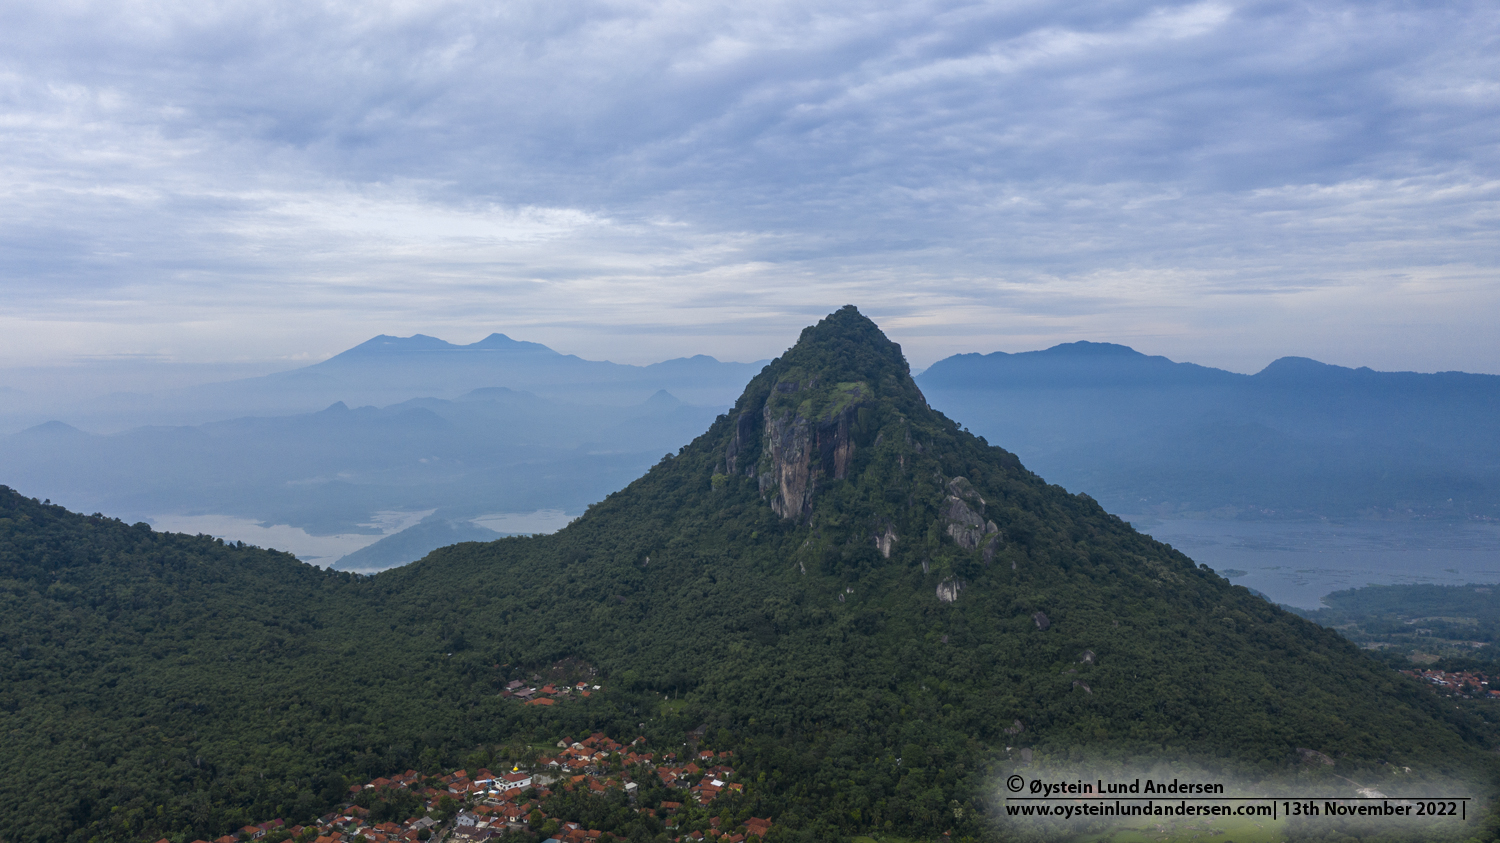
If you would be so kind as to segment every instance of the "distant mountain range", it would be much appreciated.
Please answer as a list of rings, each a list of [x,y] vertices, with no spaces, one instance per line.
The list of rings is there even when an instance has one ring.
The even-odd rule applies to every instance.
[[[370,523],[376,512],[436,510],[431,517],[464,535],[480,529],[466,520],[487,513],[549,509],[577,512],[642,472],[664,454],[682,446],[732,400],[763,363],[727,363],[702,355],[642,366],[588,360],[496,333],[474,344],[458,345],[420,334],[409,337],[378,336],[320,363],[280,373],[149,394],[115,393],[64,410],[59,417],[5,438],[0,457],[0,477],[15,486],[83,511],[108,511],[134,519],[173,514],[225,515],[297,527],[314,534],[379,533]],[[413,561],[444,542],[430,523],[355,558],[358,565],[387,566]],[[121,432],[93,436],[77,427],[92,424]],[[21,419],[27,411],[12,401],[6,416]]]
[[[627,406],[639,403],[657,391],[665,389],[688,404],[726,407],[764,363],[723,362],[701,354],[642,366],[587,360],[497,333],[473,344],[458,345],[420,334],[409,337],[378,336],[320,363],[262,376],[153,391],[113,391],[89,396],[15,392],[0,407],[0,423],[16,430],[55,418],[89,430],[119,431],[141,426],[199,424],[240,417],[310,413],[341,401],[350,406],[388,406],[417,398],[453,399],[479,388],[503,387],[569,403]]]
[[[433,517],[458,524],[480,515],[553,509],[576,513],[629,481],[712,421],[719,409],[686,405],[664,390],[631,407],[570,404],[503,387],[487,387],[452,399],[420,398],[381,408],[351,408],[340,401],[316,413],[235,419],[193,426],[145,427],[111,435],[92,435],[60,422],[48,422],[0,440],[0,477],[19,488],[84,511],[108,511],[136,520],[171,514],[221,514],[298,527],[315,534],[380,533],[369,525],[376,512],[434,510]],[[404,539],[425,535],[434,542],[422,548],[388,543],[379,551],[389,564],[404,564],[452,540],[423,527]]]
[[[916,379],[934,406],[968,423],[973,431],[1011,450],[1050,481],[1094,496],[1112,511],[1138,515],[1209,514],[1232,517],[1351,517],[1500,518],[1500,376],[1451,372],[1428,374],[1351,369],[1294,357],[1282,358],[1251,376],[1145,355],[1121,345],[1081,342],[1028,353],[961,354],[937,362]]]
[[[473,344],[457,345],[419,334],[404,338],[380,335],[320,363],[291,371],[186,390],[183,396],[211,406],[252,406],[244,403],[251,396],[275,406],[309,408],[340,400],[350,404],[383,406],[420,397],[452,398],[480,387],[505,387],[567,402],[623,405],[637,403],[661,389],[690,404],[727,406],[764,363],[728,363],[703,355],[640,366],[587,360],[532,342],[518,341],[496,332]]]
[[[365,569],[411,562],[433,548],[484,529],[468,522],[479,515],[549,509],[579,513],[685,443],[723,410],[761,365],[721,362],[703,355],[639,367],[589,360],[497,334],[467,346],[428,337],[376,337],[326,361],[297,370],[130,400],[176,422],[96,436],[55,420],[0,440],[0,482],[79,510],[143,519],[176,514],[224,515],[298,527],[317,535],[380,532],[370,525],[378,512],[430,513],[431,520],[356,557],[348,566]],[[1130,517],[1199,516],[1242,518],[1500,518],[1500,378],[1492,375],[1391,373],[1331,366],[1302,358],[1283,358],[1251,376],[1145,355],[1121,345],[1081,342],[1023,354],[960,354],[937,362],[916,379],[928,400],[992,442],[1016,452],[1032,471]]]

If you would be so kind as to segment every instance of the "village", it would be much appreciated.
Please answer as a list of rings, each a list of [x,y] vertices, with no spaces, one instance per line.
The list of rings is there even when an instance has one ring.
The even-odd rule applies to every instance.
[[[1401,672],[1432,685],[1441,693],[1447,696],[1456,696],[1468,699],[1500,699],[1500,689],[1490,689],[1490,677],[1481,673],[1470,671],[1448,672],[1426,669],[1410,669]]]
[[[684,756],[650,749],[644,736],[623,744],[598,732],[580,740],[564,737],[549,751],[528,762],[524,771],[518,762],[507,771],[459,769],[438,777],[410,770],[349,787],[349,801],[340,809],[301,826],[278,819],[248,826],[205,843],[392,843],[477,843],[500,838],[548,843],[588,843],[624,839],[622,834],[586,826],[581,817],[549,814],[551,805],[578,804],[558,796],[613,797],[640,818],[654,818],[674,843],[714,840],[731,843],[764,838],[773,826],[771,819],[746,815],[738,806],[718,811],[711,806],[743,793],[745,785],[735,780],[733,752],[685,751]],[[666,789],[677,799],[641,799],[643,792]],[[390,812],[403,809],[412,815],[396,819]]]
[[[520,700],[524,705],[551,706],[574,697],[587,698],[595,691],[601,690],[601,686],[596,684],[591,686],[586,682],[578,682],[572,685],[547,683],[535,688],[520,680],[512,680],[501,692],[502,697]]]

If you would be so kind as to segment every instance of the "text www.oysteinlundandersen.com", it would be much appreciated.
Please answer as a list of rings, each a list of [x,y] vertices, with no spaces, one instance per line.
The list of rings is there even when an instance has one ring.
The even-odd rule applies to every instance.
[[[1268,800],[1268,804],[1222,805],[1190,804],[1183,800],[1174,804],[1151,801],[1131,801],[1093,802],[1081,804],[1005,804],[1006,815],[1014,817],[1053,817],[1067,819],[1078,817],[1166,817],[1183,816],[1262,817],[1278,819],[1282,816],[1348,816],[1371,817],[1446,816],[1466,818],[1465,799],[1454,800],[1397,801],[1385,800],[1361,804],[1348,804],[1342,801],[1326,801],[1320,806],[1314,802]]]
[[[1174,804],[1159,804],[1150,801],[1125,804],[1116,801],[1103,804],[1098,803],[1053,805],[1041,804],[1005,805],[1007,816],[1051,816],[1066,819],[1084,816],[1253,816],[1275,817],[1274,805],[1190,805],[1185,802]]]

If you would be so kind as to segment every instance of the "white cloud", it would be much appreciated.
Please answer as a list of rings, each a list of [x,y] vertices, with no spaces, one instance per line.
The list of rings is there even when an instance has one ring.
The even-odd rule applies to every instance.
[[[137,349],[192,358],[329,354],[374,332],[479,336],[496,328],[592,355],[639,360],[703,350],[742,360],[776,353],[808,319],[851,300],[887,320],[919,361],[952,350],[1122,337],[1248,368],[1303,341],[1286,326],[1319,325],[1357,360],[1389,356],[1391,324],[1422,314],[1402,346],[1413,367],[1500,370],[1493,342],[1460,342],[1497,284],[1499,10],[1478,2],[1419,9],[1396,3],[966,3],[474,3],[59,3],[31,0],[0,10],[0,268],[12,330],[0,342],[0,363]]]

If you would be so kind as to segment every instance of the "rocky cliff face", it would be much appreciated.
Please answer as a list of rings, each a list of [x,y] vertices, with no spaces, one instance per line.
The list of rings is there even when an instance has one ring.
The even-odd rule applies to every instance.
[[[794,379],[775,383],[770,398],[759,412],[762,448],[758,464],[750,470],[758,474],[761,494],[770,496],[770,507],[783,518],[800,518],[810,513],[819,481],[847,479],[857,446],[851,433],[859,412],[870,399],[870,388],[862,383],[842,383],[821,389],[815,377],[805,384]],[[728,470],[733,472],[742,464],[757,413],[747,408],[738,417],[734,436],[725,458]]]

